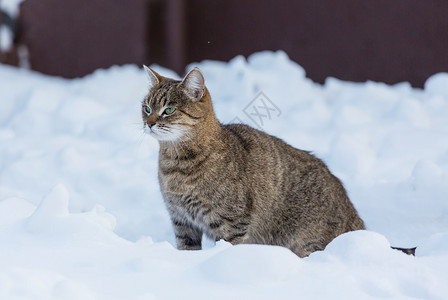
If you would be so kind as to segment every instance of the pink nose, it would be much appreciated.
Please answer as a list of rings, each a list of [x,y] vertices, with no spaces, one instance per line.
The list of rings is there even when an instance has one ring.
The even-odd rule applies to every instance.
[[[147,122],[148,127],[150,128],[156,124],[155,122]]]

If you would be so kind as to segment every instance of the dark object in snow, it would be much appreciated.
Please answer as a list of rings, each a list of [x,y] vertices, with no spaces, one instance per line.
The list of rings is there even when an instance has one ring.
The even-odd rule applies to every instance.
[[[390,248],[401,251],[406,254],[415,256],[415,251],[417,247],[409,248],[392,247]]]

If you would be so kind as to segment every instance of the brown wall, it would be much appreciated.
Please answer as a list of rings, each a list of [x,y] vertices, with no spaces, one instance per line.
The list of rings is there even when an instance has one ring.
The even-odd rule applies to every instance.
[[[212,59],[227,60],[239,54],[248,55],[256,51],[268,49],[273,50],[282,49],[295,61],[304,67],[308,76],[319,82],[323,82],[328,75],[346,80],[360,81],[371,80],[392,83],[403,81],[410,81],[416,86],[422,86],[427,77],[437,72],[448,71],[448,1],[440,0],[366,0],[358,1],[342,0],[338,1],[326,0],[300,1],[271,0],[257,1],[219,0],[213,1],[191,0],[186,16],[189,21],[188,42],[188,60],[197,61],[207,58]]]
[[[28,0],[22,3],[20,21],[21,27],[19,41],[29,48],[32,68],[41,72],[68,77],[82,76],[98,68],[127,63],[146,64],[157,63],[183,73],[186,63],[207,59],[228,60],[239,54],[248,55],[257,51],[282,49],[294,60],[304,67],[309,77],[321,83],[326,77],[331,76],[346,80],[359,81],[372,80],[390,83],[409,81],[415,86],[421,87],[428,76],[441,71],[448,72],[448,0],[338,0],[289,1],[285,0],[125,0]]]
[[[69,77],[82,76],[91,72],[98,68],[104,68],[116,64],[136,63],[141,65],[146,61],[148,1],[142,0],[63,0],[26,0],[21,7],[21,40],[29,47],[31,65],[33,69],[48,74]]]

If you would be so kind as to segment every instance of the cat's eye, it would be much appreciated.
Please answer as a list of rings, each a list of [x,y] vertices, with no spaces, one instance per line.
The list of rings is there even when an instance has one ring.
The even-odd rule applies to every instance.
[[[147,105],[146,104],[145,111],[148,115],[149,114],[151,113],[151,108]]]
[[[176,108],[166,108],[164,112],[165,112],[166,115],[170,115],[174,113],[175,109]]]

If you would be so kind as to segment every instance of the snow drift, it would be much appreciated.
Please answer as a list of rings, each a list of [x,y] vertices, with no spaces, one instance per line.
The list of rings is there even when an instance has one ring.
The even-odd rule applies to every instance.
[[[244,122],[281,138],[296,147],[311,151],[326,162],[343,183],[369,230],[347,233],[337,238],[324,250],[301,260],[285,248],[259,245],[231,245],[225,242],[206,241],[205,250],[192,252],[178,251],[173,247],[174,237],[157,182],[157,142],[141,132],[140,101],[148,90],[144,71],[134,66],[113,67],[76,80],[66,80],[0,65],[0,299],[210,299],[329,299],[369,299],[384,298],[407,299],[445,299],[448,294],[448,138],[448,74],[436,74],[428,79],[424,89],[413,89],[407,82],[391,86],[376,82],[354,83],[329,78],[322,86],[305,77],[305,71],[282,52],[261,52],[246,58],[237,57],[228,63],[209,61],[196,64],[204,73],[218,117],[223,122]],[[278,108],[276,113],[262,119],[254,114],[253,107],[261,105],[260,92],[264,95],[264,104]],[[405,247],[418,246],[415,258],[390,249],[391,245]],[[176,77],[170,70],[151,66],[162,75]]]

